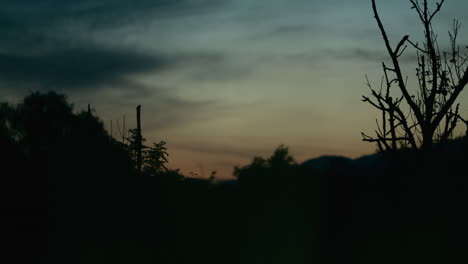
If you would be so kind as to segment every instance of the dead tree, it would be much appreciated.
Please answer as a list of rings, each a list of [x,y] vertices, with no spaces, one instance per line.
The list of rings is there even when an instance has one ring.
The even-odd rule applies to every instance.
[[[367,85],[371,91],[371,97],[363,96],[362,101],[370,104],[381,112],[381,120],[377,122],[377,128],[373,137],[362,132],[363,141],[376,143],[381,151],[395,151],[401,145],[414,149],[431,150],[435,142],[444,143],[451,138],[459,121],[463,121],[459,112],[459,104],[456,104],[457,99],[468,82],[468,54],[463,52],[457,42],[460,24],[456,19],[453,23],[453,28],[449,33],[450,48],[444,52],[439,46],[438,37],[433,30],[432,23],[434,17],[440,12],[445,0],[438,1],[432,11],[427,0],[409,0],[412,7],[416,12],[423,27],[424,39],[422,46],[410,39],[409,35],[404,36],[393,48],[376,7],[376,0],[372,0],[373,13],[384,41],[387,52],[391,60],[391,65],[382,64],[383,74],[381,86],[379,90],[374,89],[367,78]],[[419,86],[411,90],[407,82],[408,78],[403,73],[400,60],[407,47],[413,48],[417,55],[417,65],[416,74]],[[396,94],[393,88],[397,87]]]

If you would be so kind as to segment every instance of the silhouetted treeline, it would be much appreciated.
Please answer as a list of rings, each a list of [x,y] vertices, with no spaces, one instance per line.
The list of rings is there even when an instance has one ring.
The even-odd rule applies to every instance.
[[[137,172],[131,143],[125,145],[109,136],[98,118],[85,112],[75,112],[64,96],[54,93],[33,93],[17,105],[0,104],[1,201],[3,240],[8,241],[3,258],[14,257],[16,263],[42,262],[47,263],[357,263],[462,263],[467,261],[468,237],[466,207],[468,200],[468,182],[466,178],[467,144],[465,139],[453,140],[429,153],[404,150],[367,159],[380,166],[358,166],[343,159],[333,159],[323,168],[297,163],[284,146],[280,146],[269,158],[256,157],[250,164],[234,169],[236,180],[216,182],[189,178],[164,166],[165,146],[160,143],[153,145],[154,156],[141,177]]]

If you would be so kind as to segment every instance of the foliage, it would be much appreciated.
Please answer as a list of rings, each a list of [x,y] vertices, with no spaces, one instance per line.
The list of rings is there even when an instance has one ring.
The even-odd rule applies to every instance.
[[[281,144],[274,152],[270,158],[266,159],[259,157],[254,157],[251,164],[247,165],[243,167],[234,167],[234,176],[239,179],[247,175],[260,175],[267,174],[274,171],[277,172],[281,172],[290,168],[297,166],[292,156],[290,157],[288,148]]]
[[[150,176],[156,176],[168,171],[166,165],[168,162],[167,156],[168,157],[167,149],[165,141],[161,141],[150,146],[145,145],[146,139],[142,137],[142,163],[143,173]],[[138,133],[137,129],[129,129],[128,138],[126,138],[128,143],[126,147],[132,160],[136,164],[137,160],[138,146],[137,142],[138,138]]]
[[[166,142],[162,141],[158,143],[153,143],[153,146],[147,148],[143,156],[143,163],[144,173],[153,176],[158,175],[168,170],[165,165],[168,161],[167,158],[168,154],[167,151]]]

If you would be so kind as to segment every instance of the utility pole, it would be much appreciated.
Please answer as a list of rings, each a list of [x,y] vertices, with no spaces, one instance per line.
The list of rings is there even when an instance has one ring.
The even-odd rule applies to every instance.
[[[141,124],[140,113],[141,109],[141,105],[138,105],[136,109],[137,111],[137,170],[140,177],[142,174],[142,141]]]

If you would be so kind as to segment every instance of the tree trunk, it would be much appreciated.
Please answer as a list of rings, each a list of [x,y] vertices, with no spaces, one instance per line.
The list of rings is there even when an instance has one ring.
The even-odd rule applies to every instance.
[[[398,147],[396,137],[397,139],[395,128],[395,121],[394,112],[392,111],[390,111],[390,124],[391,128],[392,146],[392,151],[397,151]]]
[[[430,128],[425,127],[422,132],[423,136],[423,140],[421,149],[424,151],[431,151],[433,147],[433,138],[434,130]]]

